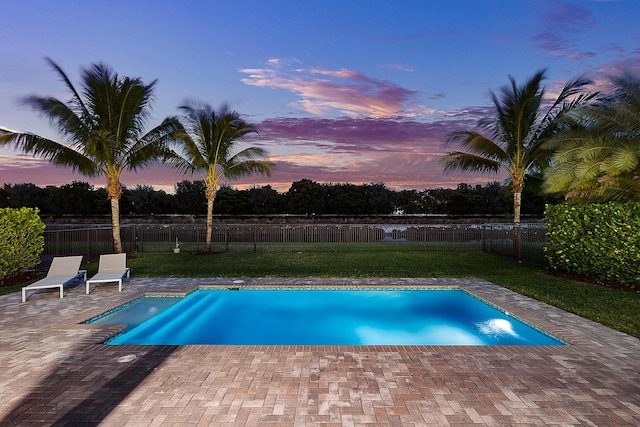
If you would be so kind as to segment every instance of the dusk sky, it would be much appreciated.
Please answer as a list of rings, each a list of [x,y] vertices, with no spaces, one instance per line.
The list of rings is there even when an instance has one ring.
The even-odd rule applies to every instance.
[[[265,148],[277,167],[271,177],[256,175],[230,184],[239,187],[270,185],[279,191],[286,191],[294,181],[307,178],[321,183],[384,183],[393,190],[454,187],[461,182],[480,184],[505,178],[493,175],[444,175],[439,160],[446,151],[441,140],[451,131],[473,128],[479,118],[491,113],[489,93],[508,83],[509,74],[520,83],[542,68],[548,68],[546,87],[551,94],[576,75],[585,74],[597,82],[622,68],[640,74],[640,0],[535,0],[331,1],[323,0],[267,1],[68,1],[0,0],[3,22],[0,33],[0,127],[31,132],[62,141],[54,126],[20,103],[20,99],[31,94],[69,99],[64,86],[43,58],[53,58],[79,88],[80,67],[103,61],[121,75],[141,78],[146,83],[158,79],[149,130],[167,116],[179,114],[177,107],[190,98],[216,106],[226,102],[260,130],[248,143]],[[8,149],[0,149],[0,184],[30,182],[40,186],[66,184],[76,180],[104,186],[103,178],[91,179]],[[125,186],[150,185],[169,192],[180,179],[202,179],[199,175],[181,175],[160,164],[123,177]]]

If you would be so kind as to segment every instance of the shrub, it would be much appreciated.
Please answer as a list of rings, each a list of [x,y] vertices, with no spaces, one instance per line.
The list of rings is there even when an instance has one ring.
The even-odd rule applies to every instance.
[[[38,208],[28,208],[24,207],[19,209],[5,208],[0,209],[0,278],[11,276],[25,271],[40,263],[40,255],[44,248],[44,233],[45,225],[40,218]]]
[[[602,280],[624,284],[633,288],[640,284],[640,203],[612,203],[603,204],[570,205],[565,204],[546,207],[547,243],[545,247],[545,254],[550,266],[556,270],[588,275]]]

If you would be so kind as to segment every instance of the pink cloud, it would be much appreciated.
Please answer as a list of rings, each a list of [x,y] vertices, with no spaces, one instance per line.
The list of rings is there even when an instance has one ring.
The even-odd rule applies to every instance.
[[[244,69],[239,71],[249,76],[241,79],[245,84],[253,86],[287,90],[297,95],[301,99],[292,105],[309,113],[320,116],[328,116],[336,113],[353,117],[393,117],[401,114],[407,104],[416,92],[399,86],[389,81],[372,78],[360,72],[344,68],[337,70],[333,70],[319,67],[313,68],[299,68],[295,69],[282,66],[282,61],[275,59],[271,59],[266,68]]]
[[[398,63],[393,63],[391,64],[387,64],[386,67],[389,68],[401,71],[408,72],[413,72],[415,71],[413,67],[404,64]]]

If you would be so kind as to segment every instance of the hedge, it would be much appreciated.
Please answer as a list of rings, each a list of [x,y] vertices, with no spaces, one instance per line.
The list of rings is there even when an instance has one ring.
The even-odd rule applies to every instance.
[[[40,218],[38,209],[24,207],[19,209],[7,208],[0,208],[0,279],[21,273],[40,263],[40,255],[44,248],[44,233],[45,225]]]
[[[547,243],[545,247],[545,255],[549,264],[554,270],[582,274],[605,281],[614,282],[634,288],[640,286],[640,203],[612,203],[576,205],[566,204],[547,206],[545,210],[547,233]]]

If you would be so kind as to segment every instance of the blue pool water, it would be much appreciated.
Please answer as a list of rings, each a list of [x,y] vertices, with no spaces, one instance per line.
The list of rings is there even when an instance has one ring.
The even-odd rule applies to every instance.
[[[561,341],[460,290],[437,290],[199,290],[176,302],[174,298],[162,307],[157,307],[159,298],[143,298],[137,302],[95,321],[102,323],[129,324],[128,329],[107,343],[112,344],[177,345],[190,344],[273,345],[565,345]]]

